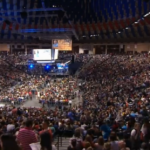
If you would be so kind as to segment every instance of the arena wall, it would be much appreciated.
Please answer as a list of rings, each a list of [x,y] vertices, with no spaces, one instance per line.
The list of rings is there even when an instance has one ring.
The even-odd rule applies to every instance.
[[[0,51],[9,51],[10,49],[10,48],[9,44],[0,44]]]

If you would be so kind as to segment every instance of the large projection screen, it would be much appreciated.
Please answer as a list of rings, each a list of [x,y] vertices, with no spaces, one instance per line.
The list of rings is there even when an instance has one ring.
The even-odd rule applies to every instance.
[[[36,60],[51,60],[51,49],[34,49],[33,52],[33,59]]]
[[[70,39],[53,39],[52,42],[52,48],[55,49],[67,51],[71,51],[72,49],[72,40]]]

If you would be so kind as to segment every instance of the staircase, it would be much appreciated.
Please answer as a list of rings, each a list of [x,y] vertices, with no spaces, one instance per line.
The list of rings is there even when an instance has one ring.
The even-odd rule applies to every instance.
[[[86,64],[84,63],[80,69],[76,72],[76,77],[78,77],[81,72],[86,68],[92,64],[90,63],[94,61],[92,61],[93,59],[91,57],[90,59]]]
[[[59,137],[59,140],[57,137],[54,141],[54,143],[56,143],[57,150],[67,150],[68,146],[69,146],[69,142],[70,138],[63,137]]]

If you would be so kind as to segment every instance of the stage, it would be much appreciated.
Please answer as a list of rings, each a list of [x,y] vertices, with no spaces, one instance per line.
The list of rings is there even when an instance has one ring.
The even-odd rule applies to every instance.
[[[55,73],[50,72],[50,73],[47,74],[50,75],[50,76],[59,78],[68,77],[69,76],[69,72],[65,73],[57,73],[59,72]]]

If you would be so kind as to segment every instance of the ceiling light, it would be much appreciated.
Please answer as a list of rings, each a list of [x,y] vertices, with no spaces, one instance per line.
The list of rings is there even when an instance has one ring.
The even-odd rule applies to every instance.
[[[127,26],[126,29],[129,29]]]
[[[146,17],[149,15],[150,15],[150,12],[145,15],[143,16]]]
[[[136,24],[139,22],[134,22]]]

